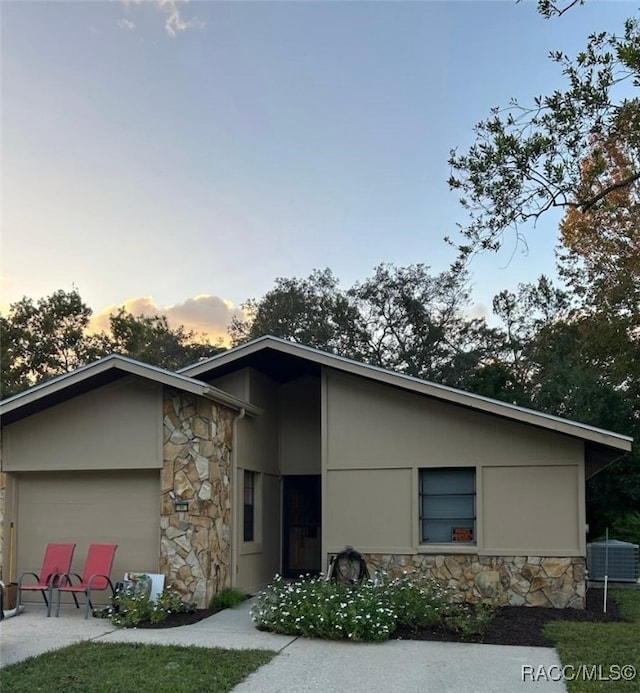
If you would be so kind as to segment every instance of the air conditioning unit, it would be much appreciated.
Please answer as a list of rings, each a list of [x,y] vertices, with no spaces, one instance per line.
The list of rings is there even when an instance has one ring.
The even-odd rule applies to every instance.
[[[596,581],[604,581],[606,573],[609,581],[618,582],[637,582],[640,578],[640,546],[631,543],[615,540],[595,542],[587,545],[587,567],[589,580]]]

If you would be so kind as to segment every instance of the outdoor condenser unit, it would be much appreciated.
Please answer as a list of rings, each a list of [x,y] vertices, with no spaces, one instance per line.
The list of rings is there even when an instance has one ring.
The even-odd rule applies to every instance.
[[[614,582],[637,582],[640,577],[640,546],[631,543],[615,540],[595,542],[587,545],[587,557],[588,579],[595,581],[604,581],[605,574],[609,575],[608,580]],[[605,563],[608,549],[608,567]]]

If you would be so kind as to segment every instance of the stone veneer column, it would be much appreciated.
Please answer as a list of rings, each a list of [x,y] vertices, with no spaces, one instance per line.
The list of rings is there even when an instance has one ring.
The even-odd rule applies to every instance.
[[[458,591],[460,601],[474,602],[489,601],[498,605],[519,605],[564,608],[584,608],[586,591],[585,557],[486,556],[454,554],[444,555],[421,554],[411,555],[387,554],[366,554],[365,558],[371,573],[378,569],[386,571],[390,577],[398,577],[404,573],[425,575],[432,578],[442,585]]]
[[[160,571],[165,575],[167,585],[184,595],[185,600],[195,602],[199,608],[207,606],[212,596],[230,583],[231,531],[231,506],[232,502],[231,471],[232,428],[234,412],[224,406],[203,398],[166,389],[163,398],[163,467],[162,474]],[[188,512],[176,512],[172,493],[179,500],[189,500]]]

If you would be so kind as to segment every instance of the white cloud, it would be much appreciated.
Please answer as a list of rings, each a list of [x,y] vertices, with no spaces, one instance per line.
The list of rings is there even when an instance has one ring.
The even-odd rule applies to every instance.
[[[186,20],[182,16],[178,7],[179,2],[185,3],[189,0],[157,0],[161,10],[166,14],[165,29],[168,35],[172,37],[176,36],[178,32],[183,32],[189,29],[196,28],[204,28],[204,23],[196,17]]]
[[[165,16],[165,31],[169,36],[174,37],[179,33],[184,32],[190,29],[199,29],[205,26],[204,22],[195,16],[187,19],[183,15],[180,6],[185,4],[190,0],[122,0],[126,9],[130,10],[132,6],[140,6],[144,4],[154,4]],[[119,25],[125,29],[133,29],[135,24],[126,20],[120,20]]]
[[[214,344],[220,339],[227,344],[228,340],[227,329],[233,317],[243,318],[242,310],[231,301],[212,295],[198,295],[183,302],[167,306],[159,306],[151,296],[126,299],[124,302],[107,306],[92,316],[90,327],[91,331],[97,332],[109,329],[109,315],[123,307],[130,313],[134,315],[165,315],[171,328],[175,329],[182,325],[187,331],[191,331],[204,336]]]
[[[125,30],[130,31],[134,30],[136,26],[134,22],[125,18],[121,18],[118,22],[118,26],[121,28]]]

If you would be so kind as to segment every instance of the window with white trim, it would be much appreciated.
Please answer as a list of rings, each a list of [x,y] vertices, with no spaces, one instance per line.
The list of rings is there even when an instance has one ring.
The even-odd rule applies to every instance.
[[[419,504],[420,544],[476,543],[476,467],[440,467],[440,468],[419,469]]]

